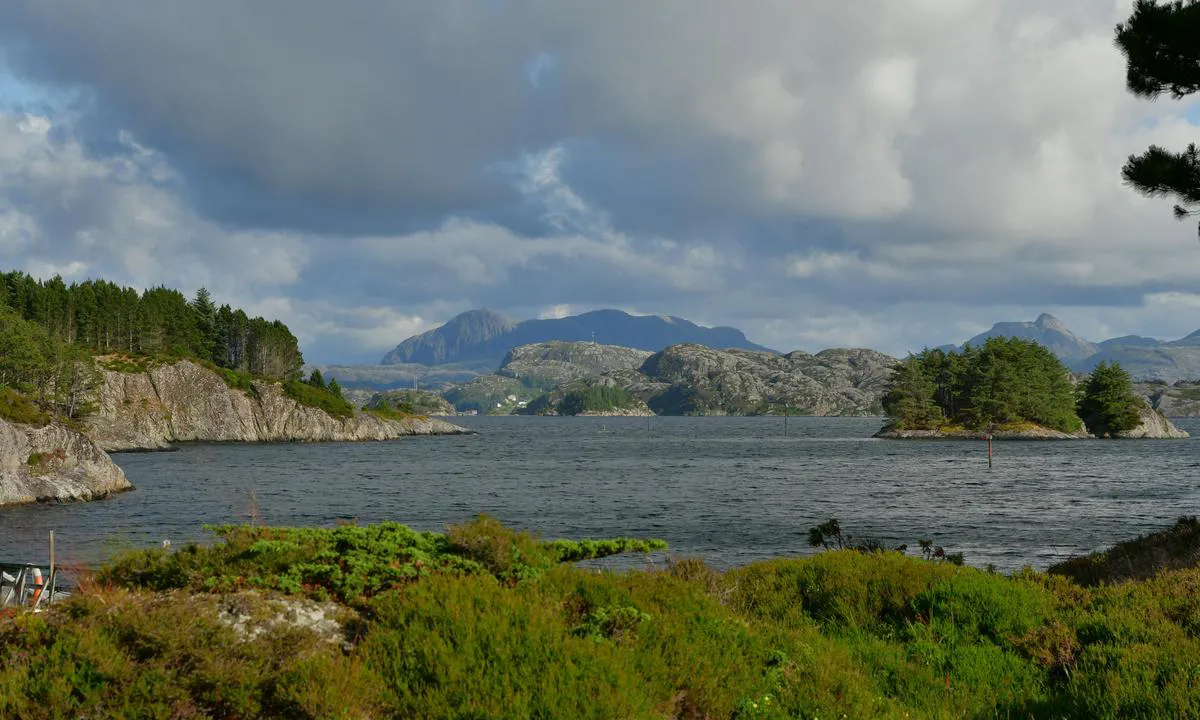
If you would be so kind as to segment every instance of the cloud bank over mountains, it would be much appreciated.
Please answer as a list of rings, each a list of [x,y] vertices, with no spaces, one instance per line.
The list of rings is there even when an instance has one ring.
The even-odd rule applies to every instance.
[[[979,333],[998,319],[1052,312],[1085,336],[1182,336],[1200,325],[1200,246],[1164,203],[1142,199],[1120,185],[1123,158],[1153,142],[1177,148],[1200,137],[1191,104],[1139,101],[1125,93],[1123,61],[1110,38],[1131,3],[1100,0],[986,2],[979,0],[764,2],[737,8],[715,1],[567,3],[546,0],[401,4],[290,2],[141,3],[130,0],[9,0],[0,7],[0,251],[7,266],[74,279],[99,275],[139,285],[208,286],[221,298],[290,323],[315,361],[361,361],[468,308],[486,306],[520,318],[612,306],[740,327],[756,342],[787,350],[863,344],[895,354]]]

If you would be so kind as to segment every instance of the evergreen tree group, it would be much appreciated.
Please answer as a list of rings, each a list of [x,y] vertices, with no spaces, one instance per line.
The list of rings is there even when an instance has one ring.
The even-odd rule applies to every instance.
[[[98,279],[67,285],[59,276],[43,282],[21,272],[0,273],[0,390],[15,391],[58,417],[79,418],[93,410],[101,376],[92,357],[100,353],[167,358],[190,358],[242,373],[288,381],[298,379],[303,361],[296,338],[282,322],[249,317],[244,311],[225,305],[217,307],[208,291],[202,287],[191,301],[176,290],[159,287],[140,292]],[[340,387],[321,381],[321,391],[330,390],[340,397]]]
[[[883,402],[892,429],[931,430],[950,425],[979,430],[999,425],[1029,423],[1065,432],[1075,432],[1082,426],[1076,411],[1076,398],[1069,371],[1051,351],[1037,343],[1015,338],[991,338],[978,347],[967,346],[960,352],[927,349],[908,358],[895,369]]]
[[[1140,407],[1143,401],[1133,392],[1131,377],[1118,363],[1109,364],[1102,362],[1093,370],[1085,381],[1081,383],[1078,404],[1078,413],[1091,433],[1099,437],[1110,437],[1137,427],[1141,421]]]
[[[35,324],[64,346],[75,346],[99,354],[115,353],[193,358],[212,362],[221,367],[275,379],[290,379],[297,375],[303,363],[297,340],[284,323],[248,316],[244,311],[225,305],[217,307],[209,292],[202,287],[190,302],[181,292],[160,286],[142,292],[98,279],[67,285],[59,276],[43,282],[21,272],[0,273],[0,307],[6,307],[25,320]]]

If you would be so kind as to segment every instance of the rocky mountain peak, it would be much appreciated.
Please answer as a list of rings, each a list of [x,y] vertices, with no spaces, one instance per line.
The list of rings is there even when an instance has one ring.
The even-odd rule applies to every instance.
[[[1043,330],[1050,331],[1055,331],[1063,333],[1070,334],[1070,331],[1066,325],[1054,316],[1048,313],[1042,313],[1037,318],[1034,324]]]

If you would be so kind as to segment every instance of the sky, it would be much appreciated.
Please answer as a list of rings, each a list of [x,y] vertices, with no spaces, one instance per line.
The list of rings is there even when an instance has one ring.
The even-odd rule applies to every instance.
[[[0,266],[69,281],[100,277],[139,287],[209,288],[218,299],[292,326],[310,363],[373,363],[398,342],[471,308],[487,307],[519,320],[611,307],[741,328],[753,341],[782,350],[868,346],[894,354],[966,339],[1001,320],[1029,320],[1049,311],[1092,341],[1129,333],[1176,339],[1200,327],[1200,249],[1194,221],[1175,222],[1167,201],[1142,198],[1120,182],[1123,160],[1155,143],[1178,149],[1200,138],[1200,104],[1138,100],[1124,90],[1124,61],[1112,42],[1113,27],[1130,14],[1131,0],[810,0],[656,0],[494,0],[422,2],[279,0],[144,3],[140,0],[5,0],[0,3]]]

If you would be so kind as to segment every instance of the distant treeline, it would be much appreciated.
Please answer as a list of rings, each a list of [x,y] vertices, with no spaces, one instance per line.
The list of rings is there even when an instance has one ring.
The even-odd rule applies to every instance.
[[[282,322],[249,316],[243,311],[226,305],[216,306],[209,292],[202,287],[190,301],[181,292],[160,286],[142,292],[98,279],[67,285],[59,276],[43,282],[19,271],[0,275],[0,306],[11,308],[18,316],[39,326],[57,342],[102,354],[113,353],[190,357],[213,362],[220,367],[278,379],[297,377],[303,362],[296,338]]]

